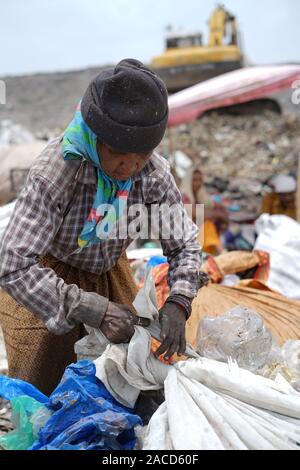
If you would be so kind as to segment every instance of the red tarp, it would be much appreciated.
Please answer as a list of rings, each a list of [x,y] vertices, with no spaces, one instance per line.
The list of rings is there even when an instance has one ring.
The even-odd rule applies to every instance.
[[[175,94],[169,97],[169,117],[168,126],[170,127],[193,121],[203,113],[208,110],[250,101],[266,97],[270,95],[290,87],[296,79],[300,79],[300,66],[296,65],[280,65],[278,66],[262,66],[245,68],[230,72],[198,84]]]

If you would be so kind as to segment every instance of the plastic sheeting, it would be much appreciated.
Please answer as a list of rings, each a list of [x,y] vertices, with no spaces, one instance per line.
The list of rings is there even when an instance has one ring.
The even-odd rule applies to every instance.
[[[135,327],[135,333],[129,344],[113,345],[109,345],[103,355],[95,361],[96,369],[96,376],[104,383],[106,387],[117,400],[125,406],[133,408],[141,391],[162,389],[169,370],[169,366],[157,360],[150,350],[151,344],[151,338],[149,333],[142,327]]]
[[[42,393],[32,385],[26,382],[19,379],[15,379],[4,376],[0,376],[0,396],[6,400],[10,400],[17,397],[24,396],[28,396],[34,399],[43,404],[46,404],[48,401],[48,397]]]
[[[256,222],[255,226],[258,236],[255,246],[255,250],[264,250],[270,254],[270,271],[268,283],[269,287],[292,299],[300,299],[300,224],[287,216],[262,214]]]
[[[145,280],[144,286],[139,291],[133,303],[135,309],[139,316],[147,319],[151,322],[150,327],[146,329],[136,326],[134,335],[131,339],[129,344],[119,344],[121,345],[108,344],[104,353],[95,361],[96,369],[96,375],[105,385],[110,392],[119,402],[128,407],[134,407],[140,391],[157,390],[163,388],[163,384],[168,372],[168,366],[157,360],[151,351],[151,335],[159,339],[160,329],[158,322],[158,314],[156,294],[151,268],[149,268]],[[104,340],[97,332],[99,343]]]
[[[32,445],[32,450],[129,450],[134,448],[136,441],[134,427],[142,424],[141,419],[130,410],[126,409],[117,402],[106,389],[104,385],[95,376],[95,365],[89,361],[83,361],[68,366],[60,383],[48,399],[31,385],[19,380],[0,377],[0,395],[11,400],[26,394],[39,407],[43,404],[51,412],[51,416],[41,428],[35,429],[38,434],[38,439]],[[32,435],[34,428],[28,428],[29,439],[28,443],[32,444]],[[14,449],[19,447],[20,441],[14,442]],[[24,449],[24,432],[22,434],[22,444]],[[10,433],[5,436],[6,440],[10,437]],[[29,420],[25,421],[26,427]]]
[[[49,408],[55,412],[39,434],[39,439],[34,445],[32,450],[54,448],[60,449],[101,450],[128,450],[133,448],[135,444],[135,437],[133,428],[141,422],[140,418],[118,404],[95,375],[95,365],[89,361],[82,361],[68,367],[61,382],[49,398]]]
[[[206,359],[184,361],[171,368],[165,383],[165,392],[166,400],[152,417],[146,430],[143,450],[265,450],[299,450],[298,444],[300,437],[300,395],[291,388],[283,379],[276,382],[257,376],[234,365],[229,365]]]
[[[164,363],[159,361],[152,352],[151,343],[153,337],[160,342],[160,327],[158,319],[158,311],[155,287],[151,269],[149,267],[145,280],[144,286],[139,291],[133,303],[135,309],[139,316],[150,320],[150,326],[146,328],[135,326],[135,333],[128,344],[108,344],[107,339],[98,331],[94,330],[91,337],[92,343],[97,338],[99,342],[99,350],[103,350],[103,341],[106,346],[105,352],[95,361],[96,369],[96,375],[105,385],[110,392],[119,402],[128,407],[134,407],[140,391],[158,390],[162,388],[168,372],[168,366]],[[196,353],[187,344],[186,355],[192,355]],[[81,349],[81,353],[89,351],[88,343],[84,343],[84,349]],[[76,348],[78,352],[78,342]]]
[[[234,364],[230,366],[226,364],[202,358],[178,363],[174,366],[161,363],[152,354],[150,348],[151,335],[148,330],[136,326],[134,335],[129,344],[108,345],[103,355],[95,361],[96,367],[96,374],[115,398],[128,406],[133,406],[138,396],[140,390],[154,390],[164,386],[165,400],[151,418],[145,436],[143,448],[155,450],[250,449],[296,449],[300,438],[300,395],[281,377],[277,377],[275,382],[245,371]],[[135,307],[140,315],[154,319],[150,329],[154,326],[157,314],[152,277],[149,273],[144,288],[140,291],[135,303]]]
[[[256,375],[239,367],[231,361],[227,364],[203,358],[183,362],[168,366],[157,362],[152,368],[146,363],[150,354],[148,347],[150,336],[144,329],[144,338],[133,337],[133,347],[139,347],[131,357],[131,362],[128,366],[127,350],[122,344],[107,348],[108,357],[101,358],[107,368],[105,372],[108,378],[112,393],[121,395],[127,399],[132,398],[132,389],[140,387],[149,388],[164,381],[165,400],[151,418],[145,434],[143,450],[203,450],[207,449],[218,450],[263,449],[299,450],[298,443],[300,439],[300,395],[279,375],[274,381]],[[100,367],[97,372],[103,377],[103,371]]]
[[[265,66],[249,67],[227,73],[203,82],[184,90],[174,94],[169,99],[169,115],[168,126],[170,127],[194,121],[196,119],[207,110],[243,103],[253,100],[263,98],[272,94],[290,87],[299,77],[300,71],[300,65],[280,65],[276,66]]]
[[[242,282],[237,286],[231,287],[215,284],[210,284],[201,288],[193,303],[193,307],[192,314],[189,319],[186,326],[186,332],[188,341],[195,347],[197,343],[197,330],[199,323],[205,316],[212,317],[216,317],[222,315],[227,311],[239,305],[253,309],[262,317],[265,325],[271,332],[278,344],[281,345],[289,339],[299,339],[300,335],[300,324],[299,319],[300,305],[299,301],[289,299],[276,292],[272,291],[264,284],[255,280],[247,280]]]
[[[49,410],[42,404],[33,398],[28,396],[20,396],[11,399],[10,403],[12,408],[12,422],[16,429],[0,437],[0,446],[6,450],[26,450],[32,445],[37,438],[38,431],[48,420],[51,415],[51,411]]]

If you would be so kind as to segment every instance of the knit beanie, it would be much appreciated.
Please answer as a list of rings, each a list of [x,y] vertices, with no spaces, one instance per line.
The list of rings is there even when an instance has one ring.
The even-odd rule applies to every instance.
[[[168,118],[168,97],[166,87],[161,79],[150,69],[137,60],[133,59],[124,59],[114,68],[104,70],[92,80],[81,101],[81,111],[84,121],[97,136],[100,141],[109,145],[114,149],[127,153],[147,152],[153,150],[161,141],[164,135]]]

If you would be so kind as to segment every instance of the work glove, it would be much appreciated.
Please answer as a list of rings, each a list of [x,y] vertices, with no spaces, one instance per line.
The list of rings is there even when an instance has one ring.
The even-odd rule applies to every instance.
[[[109,302],[107,311],[100,325],[100,329],[109,341],[116,344],[129,342],[134,333],[134,325],[149,326],[150,321],[146,319],[139,317],[131,312],[128,306],[111,302]]]
[[[159,320],[161,328],[161,333],[162,343],[155,353],[157,357],[165,353],[164,359],[167,360],[176,352],[180,355],[184,354],[186,347],[185,330],[186,316],[185,308],[174,302],[166,302],[164,306],[159,313]]]

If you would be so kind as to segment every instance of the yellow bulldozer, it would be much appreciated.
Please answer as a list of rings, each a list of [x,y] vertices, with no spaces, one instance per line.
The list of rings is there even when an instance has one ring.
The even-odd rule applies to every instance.
[[[223,5],[219,5],[212,14],[209,21],[209,40],[207,45],[203,45],[202,37],[202,33],[188,34],[176,34],[170,31],[166,39],[166,49],[164,53],[153,58],[151,62],[152,68],[159,74],[166,84],[169,92],[176,92],[200,82],[224,73],[243,67],[243,54],[241,49],[239,35],[236,18],[225,9]]]

